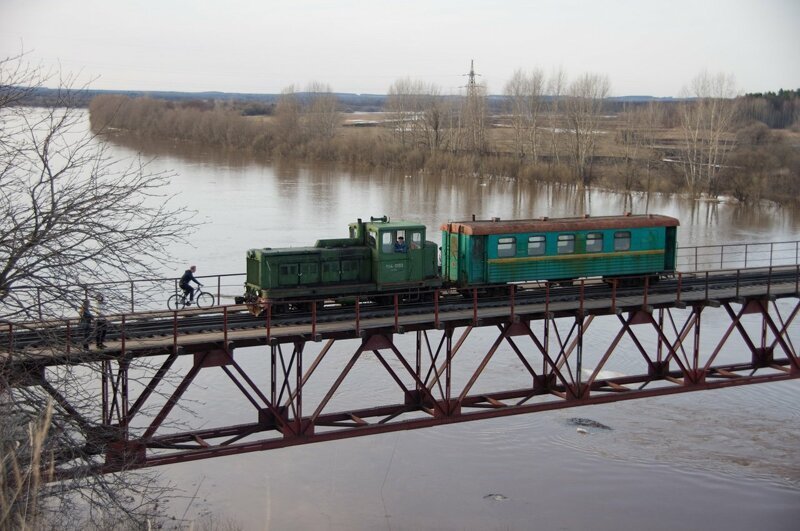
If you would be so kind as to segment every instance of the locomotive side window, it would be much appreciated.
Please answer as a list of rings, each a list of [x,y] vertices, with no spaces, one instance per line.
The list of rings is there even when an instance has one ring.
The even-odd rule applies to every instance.
[[[614,251],[626,251],[630,249],[631,245],[631,233],[627,231],[622,232],[615,232],[614,237]]]
[[[298,270],[298,268],[296,264],[284,264],[280,266],[280,274],[283,275],[296,275]]]
[[[341,260],[341,280],[345,281],[348,280],[355,280],[358,278],[359,270],[358,262],[353,260]]]
[[[281,264],[279,270],[279,285],[296,285],[298,282],[298,264]]]
[[[528,249],[527,254],[530,256],[537,256],[545,254],[545,235],[537,235],[535,236],[530,236],[528,239]]]
[[[603,233],[588,233],[586,236],[586,252],[588,253],[601,252],[603,249]]]
[[[557,250],[558,254],[565,254],[574,253],[575,247],[575,234],[559,234],[557,242]]]
[[[513,237],[508,237],[504,238],[498,238],[497,253],[498,258],[511,257],[515,256],[516,239]]]

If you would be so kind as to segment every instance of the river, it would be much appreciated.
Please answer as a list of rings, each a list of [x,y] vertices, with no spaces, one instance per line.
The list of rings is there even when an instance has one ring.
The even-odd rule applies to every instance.
[[[158,471],[193,500],[173,500],[171,510],[177,517],[212,513],[217,522],[229,521],[245,529],[542,530],[612,529],[685,530],[796,530],[800,516],[800,382],[794,381],[711,391],[518,416],[239,455],[165,467]],[[756,208],[724,203],[702,203],[665,196],[628,195],[598,190],[585,193],[561,186],[534,185],[501,178],[348,171],[299,164],[273,163],[179,146],[145,147],[145,156],[157,156],[150,169],[176,171],[171,186],[204,224],[174,254],[186,264],[198,264],[198,274],[243,273],[246,248],[311,245],[318,238],[344,237],[348,223],[371,215],[422,221],[428,228],[428,239],[436,241],[441,222],[472,217],[523,218],[651,212],[680,218],[679,245],[684,246],[737,242],[795,240],[800,232],[799,213],[765,205]],[[202,414],[202,421],[183,411],[181,418],[193,426],[252,421],[252,413],[222,372],[204,369],[190,394],[190,409]],[[379,392],[388,383],[377,378],[381,366],[367,364],[356,376],[362,381],[339,398],[357,400]],[[239,361],[255,371],[266,371],[265,348],[244,351]],[[612,428],[578,433],[573,417],[587,418]],[[133,147],[116,144],[111,153],[121,158],[135,155]],[[720,330],[730,322],[720,317]],[[793,339],[799,345],[796,323]]]

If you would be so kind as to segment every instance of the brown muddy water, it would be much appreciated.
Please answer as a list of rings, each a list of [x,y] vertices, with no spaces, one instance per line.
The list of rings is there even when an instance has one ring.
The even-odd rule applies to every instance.
[[[428,530],[608,530],[631,529],[666,530],[794,530],[800,519],[800,382],[793,381],[570,409],[352,439],[174,465],[158,470],[188,497],[171,503],[175,516],[213,514],[217,522],[230,521],[245,529]],[[273,163],[170,146],[144,155],[158,155],[151,168],[177,171],[172,186],[206,223],[175,253],[183,262],[198,264],[199,274],[243,273],[247,248],[311,245],[318,238],[343,237],[349,222],[372,215],[420,221],[428,225],[428,240],[437,240],[440,223],[475,216],[510,218],[652,212],[680,218],[679,243],[683,246],[737,242],[795,240],[800,234],[800,214],[765,205],[757,208],[697,202],[661,196],[628,195],[522,183],[507,179],[354,172],[302,165]],[[177,419],[194,428],[253,421],[252,411],[223,373],[203,370],[190,394],[189,411],[177,412]],[[345,404],[373,400],[390,384],[376,359],[367,359],[351,376],[358,384],[343,387],[335,399]],[[254,348],[236,352],[240,362],[256,375],[267,375],[266,349]],[[487,375],[489,387],[500,388],[509,372],[502,369]],[[611,428],[586,427],[587,434],[579,433],[575,418],[588,419]],[[116,156],[133,156],[133,149],[117,145],[113,149]],[[708,318],[723,330],[730,321],[721,315]],[[792,341],[800,346],[800,325],[794,324]],[[463,353],[466,359],[483,355],[477,351]],[[598,332],[610,338],[617,329]]]

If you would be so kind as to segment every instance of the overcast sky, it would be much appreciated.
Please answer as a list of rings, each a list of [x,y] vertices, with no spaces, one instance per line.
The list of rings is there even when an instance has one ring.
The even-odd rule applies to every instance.
[[[251,1],[241,0],[0,0],[0,58],[26,50],[30,62],[81,76],[94,89],[114,89],[275,93],[292,84],[299,90],[312,81],[328,83],[335,92],[385,93],[394,80],[406,76],[438,85],[445,94],[460,91],[472,58],[490,93],[499,94],[515,69],[541,67],[547,72],[562,66],[570,79],[586,72],[609,75],[613,95],[675,96],[701,71],[732,73],[742,93],[800,87],[800,0],[585,0],[535,0],[521,1],[433,0]]]

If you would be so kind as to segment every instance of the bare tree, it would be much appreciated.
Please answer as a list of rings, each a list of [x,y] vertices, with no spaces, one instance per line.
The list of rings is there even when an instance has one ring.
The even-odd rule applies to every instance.
[[[273,122],[274,132],[280,151],[280,145],[285,148],[297,145],[301,140],[302,133],[301,128],[301,106],[299,102],[293,85],[283,89],[276,105],[275,113]]]
[[[411,122],[414,118],[415,96],[418,90],[417,83],[408,77],[395,80],[389,88],[387,96],[386,107],[389,119],[386,123],[395,138],[404,146],[411,141]]]
[[[341,121],[341,116],[338,109],[338,102],[329,85],[318,82],[311,82],[307,88],[308,100],[303,110],[303,120],[307,138],[329,141],[333,139]]]
[[[51,78],[23,63],[24,55],[0,59],[0,103],[0,155],[0,321],[22,321],[38,318],[40,308],[46,317],[72,316],[87,293],[77,286],[149,276],[153,266],[165,262],[170,244],[183,239],[192,229],[191,213],[181,206],[172,206],[174,199],[164,192],[170,173],[150,173],[142,160],[121,161],[112,159],[102,140],[85,129],[85,113],[75,106],[76,93],[69,78],[59,80],[58,97],[49,108],[17,107],[22,83],[43,84]],[[44,451],[64,459],[80,469],[96,460],[86,449],[94,423],[79,423],[63,409],[63,402],[54,407],[52,417],[42,416],[53,393],[91,411],[91,395],[81,385],[81,370],[65,369],[46,382],[44,374],[30,379],[0,369],[0,446],[3,450],[3,493],[16,493],[26,480],[15,471],[13,463],[45,463],[33,454]],[[129,498],[151,495],[152,478],[146,475],[117,474],[104,476],[84,476],[69,482],[41,485],[41,491],[5,499],[4,524],[15,522],[41,500],[59,515],[78,498],[91,509],[135,515],[139,509],[130,505]],[[64,355],[63,342],[43,334],[40,352]],[[0,359],[7,357],[7,344],[0,346]],[[16,448],[15,459],[7,460],[9,448]],[[113,302],[114,286],[109,284],[107,292]],[[36,292],[42,295],[39,302],[31,294]],[[14,351],[14,356],[25,356],[24,352]],[[39,426],[38,430],[28,430],[26,426]]]
[[[558,121],[561,108],[562,99],[566,84],[566,75],[563,69],[560,67],[552,72],[547,84],[547,92],[550,97],[549,116],[549,121],[551,136],[550,148],[552,160],[556,165],[560,163],[560,143],[559,123]]]
[[[530,123],[528,118],[527,91],[528,80],[523,70],[517,69],[506,83],[504,89],[511,125],[514,136],[514,150],[520,158],[524,158],[526,154],[526,150],[527,134]]]
[[[397,79],[390,87],[387,102],[387,108],[390,114],[389,126],[392,130],[395,137],[404,146],[417,146],[431,152],[446,148],[448,144],[447,128],[449,108],[437,85],[429,84],[409,78]]]
[[[609,93],[610,87],[607,76],[586,73],[571,83],[568,90],[566,104],[566,114],[570,129],[569,135],[574,174],[577,181],[584,186],[590,184],[591,174],[591,167],[595,152],[597,135],[600,134],[599,125],[605,100]]]
[[[621,151],[617,164],[617,171],[622,179],[624,191],[632,191],[638,179],[639,165],[639,155],[643,148],[645,137],[640,129],[639,114],[632,104],[625,103],[618,119],[619,126],[616,132],[616,144],[620,147]]]
[[[712,75],[704,71],[694,78],[689,87],[684,88],[681,95],[686,100],[681,103],[681,123],[684,139],[683,171],[687,186],[694,196],[703,191],[715,196],[719,190],[719,176],[728,155],[735,146],[734,129],[737,104],[735,82],[732,76],[721,73]]]
[[[655,101],[650,101],[644,107],[637,110],[637,120],[639,127],[642,142],[645,171],[645,188],[647,193],[646,210],[649,206],[650,194],[652,190],[652,180],[655,170],[662,165],[662,158],[658,150],[658,132],[663,126],[665,112],[663,104]]]
[[[542,70],[537,68],[533,70],[528,75],[521,70],[516,70],[504,88],[504,94],[507,98],[508,111],[514,136],[514,150],[520,158],[524,158],[529,152],[532,156],[535,163],[538,158],[538,122],[542,106],[542,99],[544,84],[544,76]]]

